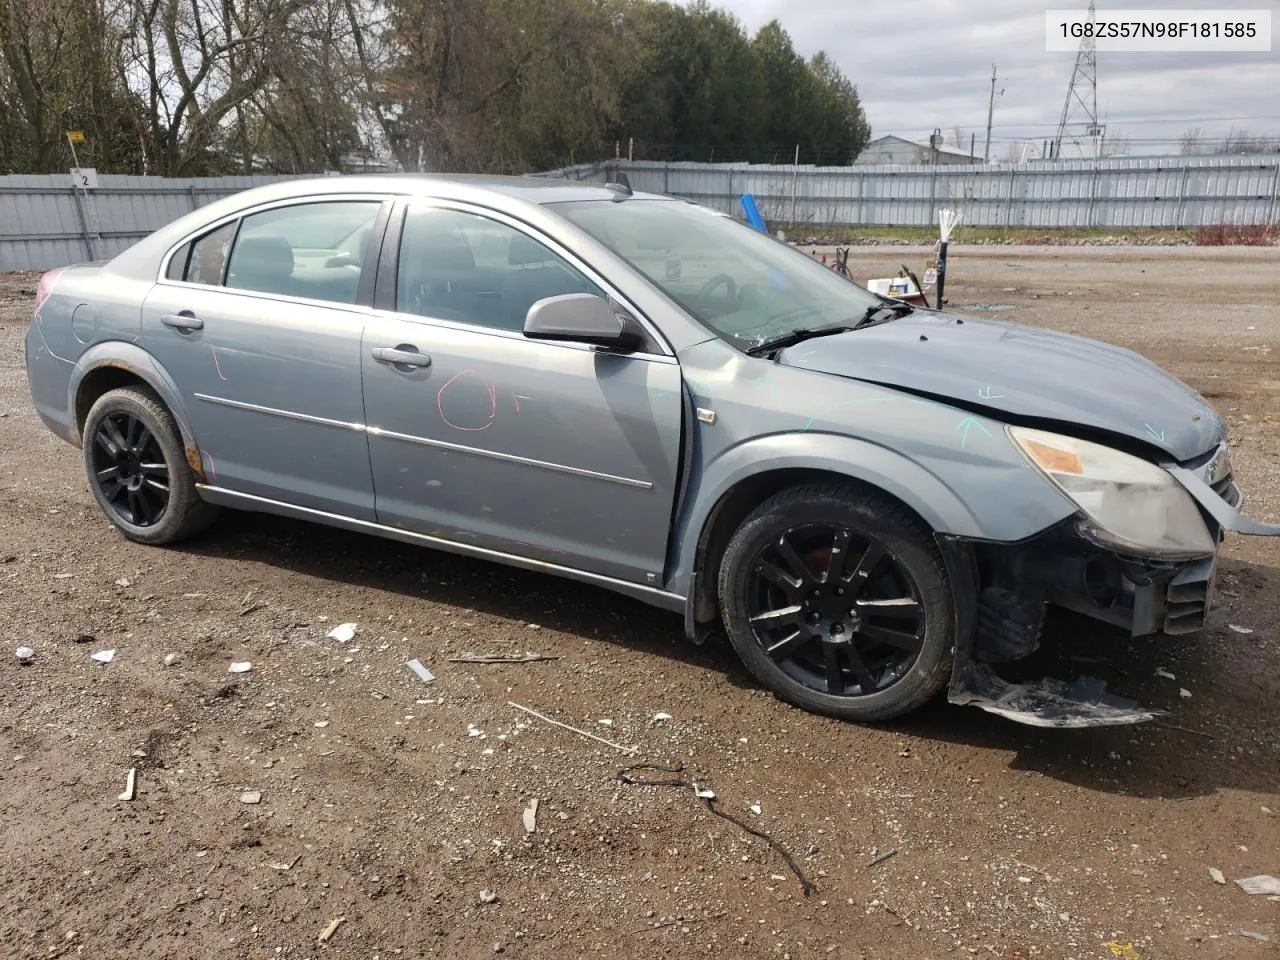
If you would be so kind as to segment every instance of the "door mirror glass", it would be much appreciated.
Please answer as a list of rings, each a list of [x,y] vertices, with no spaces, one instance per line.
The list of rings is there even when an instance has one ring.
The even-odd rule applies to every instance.
[[[534,303],[528,310],[523,329],[525,336],[534,339],[585,343],[622,351],[636,350],[640,345],[641,339],[615,311],[607,299],[590,294],[569,294],[544,298]]]

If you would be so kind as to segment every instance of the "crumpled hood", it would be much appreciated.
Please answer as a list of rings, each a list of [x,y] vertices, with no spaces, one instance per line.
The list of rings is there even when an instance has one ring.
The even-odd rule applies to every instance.
[[[1225,437],[1223,420],[1195,391],[1134,352],[1094,340],[1025,326],[918,310],[906,317],[853,332],[814,339],[781,351],[777,362],[796,367],[904,389],[987,410],[998,419],[1027,418],[1058,423],[1062,432],[1070,434],[1072,425],[1080,425],[1139,440],[1161,449],[1180,462],[1207,452]]]

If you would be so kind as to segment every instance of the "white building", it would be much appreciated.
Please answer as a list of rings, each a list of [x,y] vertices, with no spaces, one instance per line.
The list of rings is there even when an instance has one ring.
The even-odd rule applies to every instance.
[[[918,164],[964,164],[983,163],[982,158],[941,148],[935,149],[891,134],[870,141],[854,161],[855,165]]]

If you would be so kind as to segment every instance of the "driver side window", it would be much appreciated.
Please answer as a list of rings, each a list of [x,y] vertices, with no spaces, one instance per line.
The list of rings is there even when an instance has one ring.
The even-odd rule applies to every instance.
[[[422,206],[407,210],[398,258],[396,309],[401,312],[510,331],[522,331],[527,310],[538,300],[563,294],[586,293],[605,298],[606,294],[568,262],[539,241],[503,223],[469,212]]]

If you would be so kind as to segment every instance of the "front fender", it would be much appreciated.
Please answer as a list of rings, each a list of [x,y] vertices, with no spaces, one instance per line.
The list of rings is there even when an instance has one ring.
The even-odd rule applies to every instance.
[[[751,477],[784,470],[812,470],[841,475],[882,489],[915,510],[935,532],[970,538],[983,538],[983,525],[959,496],[933,473],[894,450],[854,437],[808,431],[801,433],[775,434],[750,440],[728,448],[706,466],[694,480],[676,530],[677,554],[669,588],[688,596],[689,579],[694,569],[699,538],[716,505],[735,487]]]
[[[94,345],[81,355],[72,372],[68,387],[68,409],[74,413],[78,394],[85,379],[95,372],[104,368],[116,368],[135,375],[153,389],[172,413],[178,425],[187,459],[199,477],[203,479],[202,460],[177,385],[168,372],[146,351],[135,344],[122,341],[105,341]],[[77,441],[81,441],[78,421],[75,425]]]

